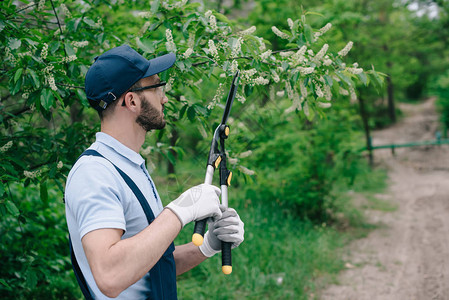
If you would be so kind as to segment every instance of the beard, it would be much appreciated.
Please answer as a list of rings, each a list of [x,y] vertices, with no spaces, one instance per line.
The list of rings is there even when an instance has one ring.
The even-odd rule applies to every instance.
[[[143,96],[141,103],[141,112],[136,119],[136,123],[140,125],[144,130],[149,131],[155,129],[163,129],[166,124],[163,113],[159,111],[152,105],[150,103],[146,98],[147,97]]]

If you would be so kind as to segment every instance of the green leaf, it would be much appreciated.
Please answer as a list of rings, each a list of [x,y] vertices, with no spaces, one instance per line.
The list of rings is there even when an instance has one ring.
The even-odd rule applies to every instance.
[[[8,39],[9,41],[9,47],[11,50],[15,50],[19,48],[21,45],[21,41],[18,39],[14,38],[10,38]]]
[[[40,87],[40,82],[38,76],[35,71],[31,69],[27,69],[27,70],[31,77],[33,81],[35,87],[38,88]]]
[[[323,76],[325,81],[328,86],[332,87],[333,83],[333,82],[332,78],[328,75],[325,75]]]
[[[8,202],[7,200],[5,204],[7,209],[10,214],[16,217],[20,215],[20,211],[19,210],[13,202],[9,200]]]
[[[48,191],[46,181],[40,183],[40,197],[42,201],[45,205],[47,208],[48,206]]]
[[[59,48],[60,47],[60,43],[59,41],[55,41],[51,43],[49,47],[50,53],[54,54]]]
[[[196,111],[194,107],[195,106],[190,106],[187,110],[187,115],[188,119],[192,122],[195,120],[196,115]]]
[[[307,42],[312,43],[313,43],[313,32],[311,26],[307,24],[305,24],[304,29],[304,34]]]
[[[215,15],[216,19],[227,24],[231,23],[230,22],[230,20],[224,15],[220,13],[214,12],[213,14]]]
[[[21,76],[16,83],[12,91],[11,92],[12,96],[13,95],[17,94],[20,89],[22,85],[23,80],[22,80]]]
[[[160,4],[160,1],[158,0],[154,0],[156,1],[152,1],[151,7],[151,11],[154,15],[155,14],[158,12]]]
[[[0,182],[0,197],[4,195],[3,194],[5,193],[5,188],[2,182]]]
[[[40,101],[43,108],[48,111],[53,105],[54,103],[54,97],[50,89],[43,89],[41,93]]]
[[[146,39],[142,39],[137,38],[136,40],[137,44],[138,47],[146,53],[153,53],[155,52],[155,48],[152,40]]]
[[[14,78],[14,83],[16,83],[21,76],[23,72],[23,70],[24,69],[20,68],[16,71]]]
[[[368,84],[368,79],[365,73],[366,72],[363,72],[357,75],[361,81],[362,81],[365,86]]]
[[[180,118],[181,120],[184,115],[188,107],[188,105],[185,105],[180,109],[179,114],[179,120]]]
[[[0,21],[0,32],[4,29],[6,25],[5,24],[3,21]]]
[[[12,289],[9,285],[5,280],[0,278],[0,284],[4,286],[8,291],[12,291]]]
[[[76,54],[74,49],[73,48],[69,43],[65,43],[64,46],[65,44],[65,49],[68,56],[71,56]]]
[[[95,27],[96,23],[91,19],[86,17],[83,19],[84,24],[85,23],[91,27]]]
[[[84,91],[80,89],[76,89],[76,94],[77,94],[79,99],[80,99],[83,106],[86,107],[90,107],[90,105],[87,99],[86,95]]]
[[[26,285],[30,290],[34,289],[37,285],[38,278],[36,272],[34,271],[35,270],[29,269],[26,276]]]

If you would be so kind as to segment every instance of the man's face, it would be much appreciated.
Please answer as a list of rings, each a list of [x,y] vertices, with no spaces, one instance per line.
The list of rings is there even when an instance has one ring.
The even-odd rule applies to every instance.
[[[165,127],[166,123],[163,112],[164,108],[164,104],[168,101],[163,91],[162,87],[158,88],[146,90],[138,94],[141,100],[141,110],[139,115],[136,119],[136,123],[140,125],[144,130],[149,131],[155,129],[162,129]],[[155,75],[148,78],[142,79],[141,85],[145,86],[157,84],[160,82],[159,76]]]

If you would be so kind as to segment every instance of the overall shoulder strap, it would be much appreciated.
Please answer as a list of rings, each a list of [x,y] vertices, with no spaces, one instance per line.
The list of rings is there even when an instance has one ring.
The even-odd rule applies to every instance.
[[[115,164],[95,150],[89,149],[83,153],[80,157],[86,155],[102,157],[111,163],[119,173],[130,188],[133,192],[137,198],[143,209],[149,224],[155,219],[154,215],[144,195],[143,194],[134,182],[128,175],[115,165]]]
[[[120,169],[113,163],[98,152],[92,149],[88,149],[83,152],[78,159],[84,156],[94,156],[101,157],[109,161],[113,165],[133,192],[137,198],[143,209],[146,217],[149,224],[155,219],[154,215],[146,199],[140,190],[130,177]],[[69,235],[69,239],[72,264],[76,278],[78,282],[82,292],[84,296],[87,300],[93,300],[93,299],[89,291],[87,283],[82,273],[76,258],[72,245],[71,240]]]

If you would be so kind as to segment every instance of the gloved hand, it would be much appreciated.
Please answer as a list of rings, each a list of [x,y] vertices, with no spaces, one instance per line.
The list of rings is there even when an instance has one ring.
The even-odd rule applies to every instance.
[[[205,256],[210,257],[221,251],[221,242],[232,242],[232,248],[236,248],[243,242],[244,238],[244,224],[235,210],[231,208],[226,208],[220,204],[220,208],[222,209],[223,213],[220,219],[208,223],[208,230],[205,235],[203,244],[199,248],[200,250]]]
[[[208,217],[219,218],[222,216],[222,212],[219,206],[219,196],[221,193],[220,189],[214,186],[207,184],[201,184],[191,188],[181,194],[178,198],[167,205],[166,207],[175,213],[179,219],[183,227],[190,222],[204,219]]]

